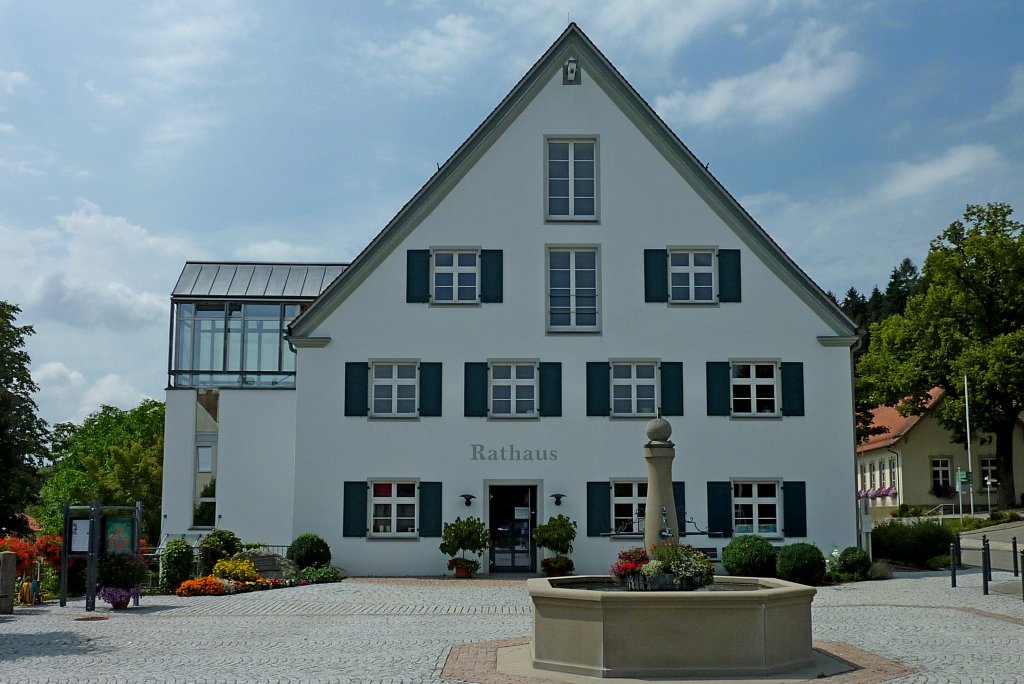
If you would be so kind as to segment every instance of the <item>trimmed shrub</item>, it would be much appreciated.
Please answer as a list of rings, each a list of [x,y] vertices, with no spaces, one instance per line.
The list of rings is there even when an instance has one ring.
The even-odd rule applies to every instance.
[[[892,567],[886,561],[873,561],[868,571],[868,579],[873,580],[889,580],[892,576]]]
[[[331,559],[331,551],[326,541],[318,535],[310,533],[305,533],[294,539],[287,552],[287,558],[297,564],[300,570],[311,567],[320,568],[328,566]]]
[[[330,566],[324,567],[308,567],[300,570],[296,578],[299,580],[304,580],[312,584],[329,583],[340,582],[345,577],[339,569]]]
[[[779,552],[776,567],[778,577],[784,580],[812,586],[820,585],[825,577],[826,567],[824,556],[817,547],[809,543],[797,543],[783,547]]]
[[[194,556],[192,546],[184,539],[174,539],[167,542],[161,557],[161,589],[168,593],[173,593],[182,583],[191,577],[194,565]]]
[[[871,564],[871,560],[867,552],[859,548],[851,546],[843,550],[839,555],[837,562],[837,567],[838,571],[850,576],[856,580],[861,580],[866,578]]]
[[[920,567],[925,567],[929,559],[942,554],[948,554],[950,544],[953,540],[954,534],[950,528],[935,520],[918,520],[906,525],[896,521],[888,521],[875,527],[872,531],[872,542],[873,556]]]
[[[942,570],[949,569],[951,563],[949,553],[933,557],[927,560],[925,564],[925,567],[930,570]]]
[[[725,570],[731,575],[758,577],[776,577],[776,551],[768,540],[758,535],[741,535],[733,538],[723,550],[722,560]]]
[[[200,574],[209,575],[217,561],[228,558],[241,551],[241,539],[231,531],[223,529],[213,531],[202,539],[199,544],[201,564]]]

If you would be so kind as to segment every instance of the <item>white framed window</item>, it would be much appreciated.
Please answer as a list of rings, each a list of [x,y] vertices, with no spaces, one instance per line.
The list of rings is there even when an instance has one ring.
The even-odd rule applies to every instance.
[[[872,489],[876,489],[876,464],[873,462],[869,464],[869,475],[870,473],[869,488]]]
[[[538,393],[538,366],[536,362],[490,362],[490,399],[489,416],[494,417],[536,417],[538,413],[537,397]]]
[[[595,220],[597,216],[597,139],[564,139],[552,138],[547,140],[547,178],[546,215],[549,220]]]
[[[860,489],[867,489],[867,466],[864,464],[860,464]]]
[[[780,536],[780,482],[772,480],[768,481],[736,481],[732,483],[733,523],[735,534],[756,534],[775,537]]]
[[[548,309],[547,313],[548,329],[556,331],[595,331],[599,329],[598,253],[596,248],[574,248],[552,247],[548,249]]]
[[[211,528],[215,526],[216,498],[216,479],[217,457],[216,436],[211,439],[207,438],[197,439],[195,450],[193,510],[192,527]]]
[[[436,304],[471,303],[479,303],[480,259],[478,250],[437,249],[433,251],[432,265],[433,269],[431,283],[432,287],[431,302]]]
[[[645,516],[647,492],[647,480],[612,480],[612,530],[617,534],[643,534],[645,529]]]
[[[375,536],[417,536],[417,483],[413,481],[370,480],[370,499],[369,503],[371,520],[370,535]]]
[[[417,415],[417,374],[418,362],[372,362],[371,367],[371,415],[377,417],[411,417]]]
[[[889,473],[888,481],[890,487],[896,487],[896,462],[894,459],[889,461],[888,465]]]
[[[997,462],[995,458],[981,458],[980,462],[981,472],[981,476],[980,483],[985,491],[994,491],[998,488],[997,471]],[[996,484],[989,484],[994,482]]]
[[[716,299],[715,276],[715,250],[705,249],[669,249],[670,303],[714,303]]]
[[[952,484],[950,459],[944,458],[934,458],[931,460],[932,480],[933,490],[939,487],[949,488]]]
[[[611,366],[611,415],[616,416],[655,416],[657,407],[657,363],[652,361],[639,362],[621,361],[612,361]]]
[[[778,362],[731,362],[731,396],[732,416],[780,416],[778,384]]]

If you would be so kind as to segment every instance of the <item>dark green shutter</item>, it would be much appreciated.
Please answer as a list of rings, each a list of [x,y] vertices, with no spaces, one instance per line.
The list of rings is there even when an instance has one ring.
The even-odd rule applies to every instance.
[[[431,256],[429,250],[408,250],[407,255],[407,290],[406,301],[412,303],[424,303],[429,302],[430,290],[430,260]]]
[[[782,412],[783,416],[805,416],[803,369],[803,364],[799,362],[782,362],[781,367],[781,378]]]
[[[593,537],[611,532],[611,484],[607,480],[597,482],[587,482],[587,535]]]
[[[418,525],[420,537],[441,537],[442,529],[442,482],[419,482],[419,500]]]
[[[345,367],[345,402],[344,415],[349,416],[368,416],[368,387],[369,365],[364,362],[346,362]]]
[[[685,482],[681,481],[676,481],[672,483],[673,487],[673,493],[678,525],[678,529],[681,535],[685,533],[687,528],[685,520]]]
[[[499,303],[503,301],[503,250],[481,250],[480,256],[481,280],[480,302],[485,303]]]
[[[367,505],[368,485],[367,481],[345,481],[343,485],[343,537],[365,537],[368,531],[367,522]]]
[[[661,414],[667,416],[683,416],[683,364],[679,362],[662,362],[660,370],[661,392]]]
[[[586,367],[586,416],[608,416],[610,412],[610,364],[606,362],[587,362]]]
[[[719,302],[741,302],[741,282],[740,251],[731,249],[720,249],[718,253]]]
[[[733,533],[732,514],[731,482],[709,482],[707,484],[708,526],[709,533],[726,537],[731,537]]]
[[[731,401],[730,372],[731,368],[729,362],[706,362],[707,411],[707,415],[712,416],[722,415],[726,416],[731,415]]]
[[[783,536],[788,537],[807,537],[806,505],[806,484],[802,481],[785,481],[782,486],[783,494]]]
[[[419,415],[430,417],[442,415],[442,364],[437,362],[420,363],[419,370]]]
[[[465,367],[464,390],[464,415],[468,417],[486,417],[488,402],[487,392],[488,388],[488,364],[484,362],[466,362]]]
[[[555,362],[541,362],[539,366],[539,415],[545,417],[562,416],[562,388],[561,363]]]
[[[666,249],[649,249],[644,251],[644,268],[645,302],[667,302],[669,293],[668,282],[668,254]]]

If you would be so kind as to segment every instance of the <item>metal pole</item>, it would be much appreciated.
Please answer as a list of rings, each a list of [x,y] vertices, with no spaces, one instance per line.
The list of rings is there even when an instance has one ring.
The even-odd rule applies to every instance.
[[[955,543],[956,547],[955,556],[957,567],[962,566],[962,553],[961,540],[960,533],[956,533],[955,538]]]
[[[1024,573],[1021,573],[1022,587],[1022,600],[1024,600]],[[1020,560],[1023,566],[1024,564],[1024,551],[1022,551],[1021,554]]]
[[[988,566],[989,562],[988,545],[987,538],[983,536],[982,557],[982,577],[983,595],[989,595],[989,571]]]
[[[1012,546],[1013,568],[1014,577],[1017,577],[1019,574],[1018,551],[1017,539],[1015,535],[1012,539]]]
[[[990,543],[987,539],[985,543],[986,547],[986,553],[988,561],[986,566],[987,568],[987,576],[990,583],[993,579],[992,575],[992,571],[991,548]]]
[[[97,574],[101,545],[101,516],[100,502],[94,500],[90,505],[90,533],[86,592],[86,612],[95,611]]]
[[[951,587],[956,589],[957,585],[956,565],[955,550],[955,544],[951,542],[950,545],[950,569]]]
[[[59,603],[60,607],[65,607],[67,603],[69,562],[69,555],[71,548],[71,527],[69,502],[65,501],[62,506],[63,516],[63,537],[61,553],[59,597]]]
[[[969,415],[969,402],[968,379],[965,373],[964,378],[965,402],[966,432],[966,437],[968,461],[968,470],[973,473],[970,420]],[[975,511],[974,512],[973,480],[970,491],[970,513],[973,518]]]

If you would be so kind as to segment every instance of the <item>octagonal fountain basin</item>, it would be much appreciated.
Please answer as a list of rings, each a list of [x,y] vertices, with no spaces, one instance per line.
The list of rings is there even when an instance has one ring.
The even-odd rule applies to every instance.
[[[608,575],[529,579],[526,584],[533,603],[533,664],[535,668],[597,677],[758,676],[780,674],[808,665],[812,659],[811,605],[816,589],[778,579],[716,576],[714,584],[699,591],[622,591]]]

